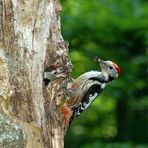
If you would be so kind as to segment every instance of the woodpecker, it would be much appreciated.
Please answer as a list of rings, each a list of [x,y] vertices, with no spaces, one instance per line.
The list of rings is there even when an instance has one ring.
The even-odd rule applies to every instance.
[[[108,83],[117,78],[120,74],[120,69],[118,66],[118,65],[111,61],[105,61],[99,58],[96,58],[95,61],[100,64],[100,66],[102,70],[101,72],[97,71],[90,71],[85,73],[81,75],[75,80],[72,82],[70,88],[68,88],[69,92],[70,92],[65,103],[64,104],[63,108],[64,120],[64,126],[66,129],[70,125],[74,118],[81,114],[84,110],[88,108],[90,105],[97,97],[103,90]]]

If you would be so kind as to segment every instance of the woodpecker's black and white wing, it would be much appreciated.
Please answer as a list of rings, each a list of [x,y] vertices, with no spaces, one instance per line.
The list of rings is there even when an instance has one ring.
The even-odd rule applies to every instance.
[[[103,80],[103,79],[100,72],[95,71],[92,71],[85,73],[79,77],[76,81],[81,85],[79,87],[78,85],[78,90],[80,91],[76,92],[77,94],[80,98],[79,99],[81,100],[77,100],[80,102],[76,102],[72,107],[73,113],[73,118],[77,116],[83,112],[97,97],[102,91],[104,88],[106,84]]]

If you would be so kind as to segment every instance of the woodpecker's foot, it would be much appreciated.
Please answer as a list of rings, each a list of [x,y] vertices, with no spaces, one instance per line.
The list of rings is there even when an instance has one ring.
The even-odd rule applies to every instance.
[[[70,120],[72,116],[73,112],[65,103],[62,109],[62,112],[64,116],[64,120],[63,124],[64,128],[67,128],[69,125]]]

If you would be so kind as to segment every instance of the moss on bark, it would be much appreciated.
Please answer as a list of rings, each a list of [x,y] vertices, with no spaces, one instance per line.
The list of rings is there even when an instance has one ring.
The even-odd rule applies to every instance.
[[[0,114],[0,147],[5,148],[23,148],[25,144],[26,140],[23,128],[16,122],[16,123],[11,121],[8,117],[2,114]]]

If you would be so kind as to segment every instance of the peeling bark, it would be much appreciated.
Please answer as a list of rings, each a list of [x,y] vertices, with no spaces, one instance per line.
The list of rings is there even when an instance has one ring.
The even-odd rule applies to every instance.
[[[64,98],[66,94],[66,86],[70,78],[69,74],[71,69],[71,63],[68,54],[68,46],[61,36],[60,19],[61,6],[59,0],[0,0],[0,112],[12,122],[16,122],[23,129],[24,137],[23,143],[25,143],[23,147],[32,148],[37,147],[60,148],[64,147],[64,130],[62,126],[63,118],[60,109]],[[49,83],[48,87],[44,86],[43,78],[44,70],[49,67],[52,67],[56,72],[57,79]]]

